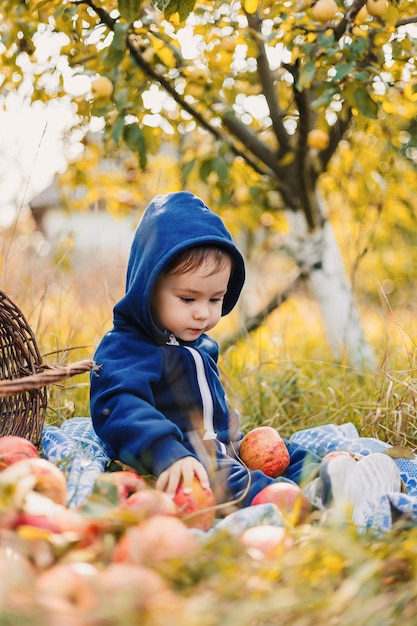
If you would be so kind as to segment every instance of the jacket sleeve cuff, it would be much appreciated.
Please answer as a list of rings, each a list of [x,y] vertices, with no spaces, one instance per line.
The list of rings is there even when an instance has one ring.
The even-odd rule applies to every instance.
[[[166,438],[154,444],[146,454],[146,465],[150,465],[153,475],[158,476],[175,462],[182,458],[190,456],[197,458],[195,454],[188,449],[181,443],[175,439],[171,438]]]

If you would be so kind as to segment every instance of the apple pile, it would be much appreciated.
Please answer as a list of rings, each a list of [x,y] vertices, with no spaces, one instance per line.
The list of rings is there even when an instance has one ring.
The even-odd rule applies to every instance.
[[[165,624],[184,626],[188,603],[165,577],[169,567],[176,567],[200,554],[202,543],[200,534],[190,530],[207,531],[213,527],[217,507],[213,492],[203,488],[196,478],[188,494],[181,483],[173,499],[163,492],[157,490],[131,468],[99,474],[93,492],[85,504],[72,508],[67,505],[67,483],[64,470],[42,457],[36,447],[24,438],[11,436],[0,437],[0,595],[3,611],[28,623],[35,615],[37,622],[50,626],[99,626],[119,622],[123,613],[127,624],[132,616],[146,616],[146,623]],[[246,553],[256,559],[276,557],[291,544],[287,529],[263,526],[242,532],[238,540]],[[261,493],[259,499],[265,498],[269,494]]]
[[[216,504],[211,490],[202,488],[198,480],[193,481],[190,493],[185,493],[181,484],[174,499],[150,486],[145,479],[130,469],[100,474],[96,481],[93,493],[86,504],[71,508],[67,506],[67,483],[64,471],[53,463],[43,458],[33,444],[21,437],[7,436],[0,438],[0,595],[8,600],[2,609],[16,615],[39,615],[39,623],[55,625],[76,624],[80,626],[97,623],[90,616],[96,612],[111,622],[111,616],[120,618],[120,601],[115,601],[115,594],[119,594],[128,610],[135,614],[155,615],[155,623],[183,624],[184,602],[157,569],[173,560],[190,558],[200,545],[196,535],[190,532],[190,527],[208,531],[214,523]]]

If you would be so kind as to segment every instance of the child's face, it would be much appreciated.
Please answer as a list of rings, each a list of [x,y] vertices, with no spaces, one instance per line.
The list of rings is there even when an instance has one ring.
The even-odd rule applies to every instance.
[[[162,329],[167,329],[178,338],[184,341],[195,341],[199,336],[213,328],[218,322],[221,316],[223,300],[231,273],[231,263],[229,259],[225,259],[224,266],[219,270],[214,271],[214,264],[212,260],[208,259],[199,269],[180,274],[171,273],[160,277],[157,282],[152,300],[152,312],[156,323]]]

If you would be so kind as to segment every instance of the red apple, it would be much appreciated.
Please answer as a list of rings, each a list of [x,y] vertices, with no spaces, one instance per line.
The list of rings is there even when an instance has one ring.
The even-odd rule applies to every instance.
[[[290,456],[286,444],[274,428],[267,426],[261,426],[252,430],[245,435],[240,443],[239,454],[242,461],[251,470],[262,470],[266,475],[274,478],[282,474],[287,468],[290,462]]]
[[[279,549],[283,549],[291,546],[292,541],[284,528],[277,526],[265,524],[251,527],[244,530],[240,536],[240,540],[246,548],[250,550],[252,555],[256,558],[262,558],[275,555]]]
[[[252,500],[251,505],[256,505],[268,503],[275,504],[278,508],[284,519],[288,521],[293,525],[297,525],[303,523],[307,518],[311,511],[311,503],[300,487],[293,483],[285,482],[277,482],[269,485],[260,491]]]
[[[0,569],[1,591],[1,608],[0,613],[1,617],[0,622],[4,624],[7,623],[9,615],[12,622],[14,617],[16,623],[27,623],[34,614],[33,607],[34,600],[33,595],[33,590],[36,574],[36,569],[26,550],[15,539],[11,544],[0,546]]]
[[[32,458],[41,457],[35,445],[27,439],[23,437],[11,435],[0,437],[0,470],[4,469],[15,462],[28,458]]]
[[[18,508],[9,508],[3,512],[0,518],[0,527],[15,530],[24,527],[29,527],[42,529],[54,533],[68,533],[75,534],[80,537],[84,537],[88,527],[87,520],[77,511],[66,507],[53,501],[48,497],[34,491],[29,491],[26,495],[20,507]]]
[[[326,461],[332,458],[339,456],[351,456],[349,452],[347,451],[337,450],[335,450],[328,453],[323,457],[322,462]]]
[[[198,478],[194,475],[190,493],[184,492],[184,486],[181,482],[176,491],[174,498],[174,502],[177,508],[178,515],[189,528],[196,528],[207,532],[213,525],[215,519],[216,509],[216,502],[214,494],[210,488],[203,488]]]
[[[82,626],[87,623],[91,624],[90,613],[99,605],[98,584],[98,569],[95,565],[85,562],[63,562],[49,567],[38,575],[35,584],[35,590],[37,601],[49,617],[48,624],[75,624]]]
[[[181,611],[183,607],[183,601],[169,586],[165,579],[156,571],[144,565],[136,565],[129,563],[110,563],[100,572],[98,581],[101,594],[101,614],[106,616],[106,623],[117,623],[120,619],[120,601],[115,602],[115,598],[122,600],[124,611],[129,611],[133,616],[146,615],[146,621],[154,622],[150,617],[150,613],[156,612],[159,619],[155,620],[156,624],[182,624],[184,615]],[[181,620],[177,622],[177,615]]]
[[[29,458],[15,462],[0,473],[0,486],[5,487],[9,484],[16,485],[16,499],[24,497],[28,491],[33,490],[49,498],[58,504],[65,505],[67,496],[67,483],[64,473],[54,463],[42,458]],[[19,506],[20,502],[15,502],[15,505]]]
[[[156,514],[177,515],[177,508],[174,502],[165,492],[149,488],[134,493],[124,500],[120,505],[120,509],[127,510],[143,515],[143,517],[148,517]]]
[[[132,470],[119,470],[121,471],[108,472],[104,472],[97,477],[95,484],[95,491],[99,491],[104,497],[111,493],[112,488],[115,487],[119,503],[125,500],[134,493],[147,488],[146,480],[138,474]]]
[[[113,552],[113,562],[138,564],[159,563],[172,559],[187,558],[197,549],[198,543],[196,538],[182,521],[175,516],[161,515],[153,515],[153,516],[129,528],[117,543]]]

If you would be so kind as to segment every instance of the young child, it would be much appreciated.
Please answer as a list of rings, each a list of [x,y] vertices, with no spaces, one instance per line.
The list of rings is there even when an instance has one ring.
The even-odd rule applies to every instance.
[[[238,459],[239,442],[243,436],[237,415],[229,410],[217,367],[218,344],[206,334],[235,306],[245,280],[244,261],[222,221],[196,196],[188,192],[178,192],[155,197],[146,210],[135,233],[128,263],[126,293],[114,308],[114,325],[101,341],[94,357],[98,367],[91,379],[91,413],[94,427],[98,435],[111,449],[115,458],[145,474],[152,475],[157,479],[155,486],[173,496],[180,480],[188,490],[195,475],[204,486],[212,486],[218,502],[233,502],[239,507],[248,506],[256,494],[275,480],[260,471],[249,471]],[[299,481],[307,452],[295,445],[289,445],[291,462],[283,480]],[[310,454],[311,466],[320,462],[320,458]]]

